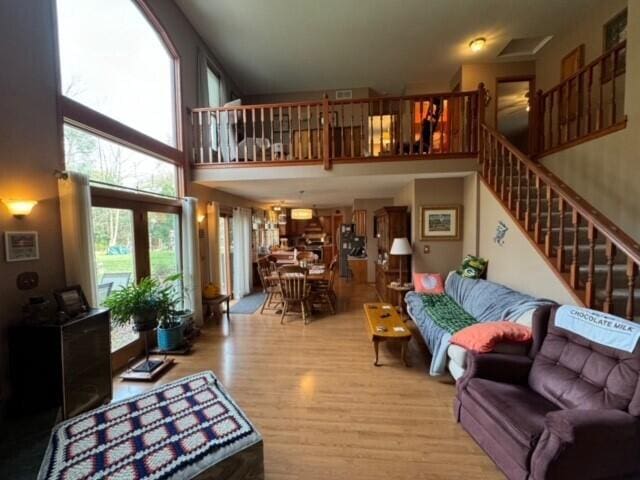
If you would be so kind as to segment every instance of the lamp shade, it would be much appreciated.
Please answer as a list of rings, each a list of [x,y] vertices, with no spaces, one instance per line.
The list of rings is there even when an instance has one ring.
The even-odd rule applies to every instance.
[[[412,248],[406,236],[401,238],[394,238],[390,252],[391,255],[412,255]]]
[[[307,220],[312,219],[313,215],[313,211],[312,209],[304,208],[293,208],[295,209],[291,209],[291,218],[294,220]]]

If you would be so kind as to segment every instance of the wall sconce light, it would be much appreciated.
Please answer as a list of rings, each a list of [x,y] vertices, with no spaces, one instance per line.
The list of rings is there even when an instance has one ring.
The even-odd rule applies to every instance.
[[[205,219],[205,215],[203,214],[201,214],[197,216],[197,221],[200,225]]]
[[[478,38],[474,39],[468,44],[473,53],[481,51],[484,48],[486,43],[486,39],[482,37]]]
[[[3,199],[2,201],[7,207],[10,213],[16,218],[22,218],[30,214],[33,208],[38,202],[33,200],[23,200]]]

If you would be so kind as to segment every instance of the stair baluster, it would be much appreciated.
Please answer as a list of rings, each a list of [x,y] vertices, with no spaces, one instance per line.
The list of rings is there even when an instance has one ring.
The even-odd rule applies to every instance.
[[[508,203],[509,210],[513,210],[514,206],[514,175],[513,156],[511,152],[507,150],[508,157],[509,173],[509,182]]]
[[[614,272],[613,268],[617,251],[616,246],[607,238],[605,246],[605,252],[607,269],[607,273],[605,289],[605,298],[603,304],[603,311],[607,313],[613,313],[613,291],[614,283],[613,278]]]
[[[502,165],[501,174],[500,172],[501,181],[500,192],[500,196],[503,202],[505,201],[506,176],[506,166],[507,162],[505,156],[505,147],[501,143],[500,150],[500,156]]]
[[[552,224],[552,213],[553,193],[550,187],[547,184],[546,188],[547,210],[547,216],[545,238],[545,253],[548,258],[551,258],[553,254],[553,247]]]
[[[517,183],[517,194],[516,213],[516,217],[519,222],[522,218],[522,187],[522,164],[520,160],[516,157],[517,167],[518,182]]]
[[[540,244],[542,239],[541,238],[541,185],[540,176],[536,175],[535,183],[536,195],[536,219],[534,229],[534,241],[538,244]]]
[[[626,318],[629,320],[633,320],[634,316],[635,290],[635,285],[636,277],[638,273],[638,266],[630,256],[627,260],[627,267],[626,271],[627,277],[627,283],[628,289],[627,293],[626,314]]]
[[[572,261],[570,271],[570,285],[573,289],[578,290],[580,282],[579,281],[579,229],[581,218],[580,213],[573,207],[572,220],[574,231],[572,250]]]
[[[526,169],[526,184],[527,182],[526,190],[525,213],[525,229],[528,233],[531,229],[531,170]]]
[[[565,253],[564,246],[565,224],[565,202],[562,196],[558,195],[558,203],[560,215],[559,226],[558,245],[557,250],[556,267],[561,274],[565,271]]]
[[[588,222],[588,245],[589,251],[587,275],[587,280],[585,286],[585,304],[588,308],[592,308],[594,304],[595,298],[594,269],[595,271],[595,247],[597,232],[592,222]]]

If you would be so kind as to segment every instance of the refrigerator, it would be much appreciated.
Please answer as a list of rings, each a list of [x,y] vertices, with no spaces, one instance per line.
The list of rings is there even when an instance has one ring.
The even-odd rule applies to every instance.
[[[349,268],[348,263],[348,256],[366,256],[366,237],[362,236],[357,236],[355,233],[355,224],[341,224],[339,231],[339,269],[341,277],[348,277]]]

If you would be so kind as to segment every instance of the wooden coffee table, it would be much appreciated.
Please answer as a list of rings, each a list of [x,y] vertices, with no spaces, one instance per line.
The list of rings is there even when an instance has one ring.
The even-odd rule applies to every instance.
[[[364,303],[364,309],[374,348],[375,356],[374,366],[379,366],[378,359],[379,343],[386,341],[396,341],[401,342],[401,359],[405,366],[409,366],[406,359],[406,351],[408,343],[411,338],[411,332],[401,319],[397,312],[396,308],[387,303]]]

